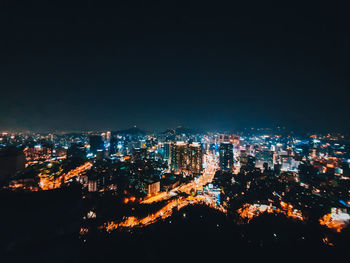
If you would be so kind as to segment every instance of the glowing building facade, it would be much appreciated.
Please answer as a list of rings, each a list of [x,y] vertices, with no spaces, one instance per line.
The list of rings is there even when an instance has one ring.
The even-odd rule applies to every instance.
[[[230,170],[233,168],[233,146],[231,143],[227,142],[222,142],[224,143],[221,143],[219,148],[220,160],[220,169],[229,171]]]

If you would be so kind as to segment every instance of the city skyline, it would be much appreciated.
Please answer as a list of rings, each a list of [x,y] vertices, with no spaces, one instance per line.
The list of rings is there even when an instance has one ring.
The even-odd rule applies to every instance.
[[[177,131],[179,134],[178,128],[182,133],[199,134],[214,133],[233,134],[238,133],[236,134],[252,133],[263,134],[264,132],[267,134],[275,132],[279,132],[290,133],[296,136],[315,134],[323,135],[330,134],[343,134],[347,139],[350,133],[346,130],[338,129],[319,129],[313,128],[308,129],[287,127],[285,126],[263,127],[255,126],[235,128],[224,128],[220,129],[216,128],[209,129],[197,128],[193,128],[190,126],[184,126],[180,125],[171,127],[161,128],[151,128],[145,129],[144,127],[140,127],[136,125],[132,125],[134,126],[130,126],[113,129],[97,127],[88,129],[56,129],[48,128],[34,129],[22,128],[24,129],[16,128],[7,128],[9,129],[1,128],[0,133],[7,134],[35,133],[50,134],[58,134],[81,133],[90,133],[94,134],[98,133],[113,132],[115,133],[134,130],[146,134],[153,134],[164,133],[170,131]]]
[[[135,127],[130,129],[117,131],[64,133],[0,133],[0,195],[4,201],[2,231],[4,237],[0,245],[0,253],[5,252],[5,262],[37,261],[39,250],[43,262],[54,255],[57,262],[75,258],[77,262],[94,262],[104,259],[129,258],[131,254],[137,254],[128,261],[164,262],[164,258],[176,247],[186,240],[193,250],[184,250],[173,254],[187,259],[207,257],[202,248],[208,244],[211,254],[232,256],[236,252],[254,252],[262,248],[269,249],[287,247],[297,252],[302,249],[328,252],[328,248],[334,247],[345,252],[349,241],[350,207],[350,150],[349,137],[343,134],[296,134],[282,128],[277,130],[250,130],[240,133],[193,132],[185,127],[158,133],[147,133]]]
[[[324,1],[207,1],[203,0],[155,1],[139,0],[102,2],[94,0],[26,1],[0,0],[0,22],[2,26],[0,46],[0,196],[1,203],[0,242],[0,262],[82,262],[86,263],[107,262],[255,262],[290,259],[296,262],[347,256],[350,238],[350,74],[350,43],[348,7],[344,3]]]

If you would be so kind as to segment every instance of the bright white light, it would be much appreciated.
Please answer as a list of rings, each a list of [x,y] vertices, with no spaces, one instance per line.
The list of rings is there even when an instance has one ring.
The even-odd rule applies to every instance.
[[[345,222],[350,221],[350,215],[347,213],[343,212],[333,213],[332,211],[331,215],[334,220],[342,221]]]

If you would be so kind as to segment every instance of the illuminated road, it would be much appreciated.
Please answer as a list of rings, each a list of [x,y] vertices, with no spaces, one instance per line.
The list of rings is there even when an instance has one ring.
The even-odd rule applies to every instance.
[[[129,217],[125,220],[121,222],[108,222],[101,227],[107,231],[112,231],[121,228],[143,227],[156,222],[161,219],[164,219],[172,215],[173,209],[176,208],[179,210],[184,207],[191,204],[205,204],[212,208],[219,210],[224,213],[227,213],[226,209],[219,205],[218,206],[209,194],[202,194],[201,195],[184,197],[179,197],[170,201],[163,207],[155,213],[149,215],[143,218],[139,219],[135,217]],[[146,200],[142,203],[149,203],[164,200],[170,198],[172,192],[179,191],[189,194],[192,189],[198,190],[202,190],[203,186],[212,181],[218,166],[213,156],[205,155],[206,168],[201,177],[187,184],[177,187],[168,193],[164,192]],[[255,217],[265,212],[272,213],[281,213],[289,217],[299,220],[304,220],[301,211],[294,209],[292,205],[286,203],[281,200],[281,209],[275,207],[264,205],[254,205],[246,204],[240,209],[238,211],[242,219],[246,219],[250,220]]]
[[[61,187],[62,183],[66,183],[71,179],[79,175],[88,170],[92,168],[92,164],[91,162],[87,162],[82,165],[72,170],[71,170],[67,173],[62,175],[57,178],[53,179],[46,177],[41,177],[40,180],[39,185],[42,190],[48,190],[55,189]]]
[[[104,229],[109,232],[119,229],[137,227],[144,227],[166,218],[170,217],[175,209],[179,210],[188,205],[193,204],[204,204],[214,209],[219,210],[224,213],[228,211],[223,207],[217,204],[209,194],[199,194],[195,196],[181,197],[167,201],[169,202],[158,211],[143,218],[137,218],[132,216],[121,222],[110,221],[101,226],[100,229]],[[205,155],[206,168],[203,173],[199,178],[184,185],[179,186],[168,192],[163,192],[144,201],[141,203],[151,203],[169,199],[177,193],[174,192],[178,191],[189,194],[192,189],[197,190],[202,190],[205,184],[212,182],[216,171],[218,168],[218,164],[213,156]],[[282,214],[290,218],[301,221],[305,220],[301,211],[294,208],[292,205],[280,200],[280,208],[271,205],[255,204],[244,204],[242,208],[238,209],[237,211],[241,218],[249,221],[254,218],[264,213]],[[339,221],[332,219],[330,215],[326,215],[320,220],[320,224],[334,229],[339,233],[344,226],[344,222],[339,223]],[[83,229],[82,234],[85,234],[89,230]],[[348,214],[346,219],[348,219]]]
[[[199,195],[194,197],[190,196],[186,198],[184,197],[180,197],[167,203],[166,205],[155,213],[147,216],[141,219],[134,217],[129,217],[125,220],[119,223],[113,222],[114,221],[109,222],[102,227],[108,231],[112,231],[118,228],[126,228],[137,227],[135,226],[141,227],[149,225],[156,222],[160,219],[164,219],[172,215],[173,209],[176,208],[179,210],[184,207],[191,204],[205,204],[212,208],[217,209],[225,213],[227,211],[221,207],[216,206],[215,202],[206,196],[202,195]]]
[[[197,196],[182,197],[169,201],[166,205],[156,212],[141,219],[134,217],[130,217],[123,221],[119,223],[115,222],[109,222],[105,224],[102,228],[104,228],[108,231],[112,231],[116,229],[121,227],[125,227],[146,226],[155,222],[160,219],[164,219],[172,215],[172,212],[174,208],[180,209],[190,204],[205,204],[213,208],[218,209],[223,212],[226,212],[224,208],[217,206],[214,200],[212,200],[210,196],[206,195],[197,195]],[[209,155],[205,155],[204,158],[206,168],[203,173],[199,178],[184,185],[179,186],[168,192],[163,192],[144,201],[141,203],[150,203],[168,199],[178,191],[183,192],[189,194],[192,189],[197,190],[202,190],[204,185],[211,182],[213,179],[216,171],[218,167],[217,163],[214,157]]]
[[[242,219],[247,219],[249,223],[249,221],[254,218],[261,215],[261,214],[266,213],[283,214],[288,217],[291,218],[302,221],[304,220],[304,218],[301,211],[293,208],[293,206],[282,201],[280,201],[280,204],[281,208],[278,208],[274,206],[271,205],[273,204],[268,205],[260,204],[244,204],[241,208],[237,210],[238,213]]]
[[[332,211],[332,213],[327,214],[323,216],[323,217],[319,219],[319,223],[322,225],[324,225],[331,229],[333,229],[337,232],[340,233],[344,227],[345,228],[350,222],[350,215],[347,213],[339,211]]]
[[[184,185],[181,185],[175,188],[168,192],[162,192],[143,201],[142,203],[147,204],[161,201],[166,200],[170,198],[175,195],[176,195],[176,192],[183,192],[189,194],[191,190],[191,189],[198,190],[202,190],[204,185],[211,182],[212,181],[216,171],[218,169],[218,165],[216,161],[214,156],[210,155],[206,154],[208,155],[204,155],[204,160],[206,168],[203,172],[203,174],[198,178]]]

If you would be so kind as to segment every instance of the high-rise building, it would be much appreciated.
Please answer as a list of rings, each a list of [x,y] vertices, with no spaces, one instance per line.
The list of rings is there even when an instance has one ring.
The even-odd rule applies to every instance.
[[[171,142],[165,142],[163,146],[163,151],[164,155],[163,156],[164,160],[167,160],[170,166],[171,160],[171,150],[172,146]]]
[[[104,143],[102,139],[102,136],[98,135],[90,135],[89,138],[90,148],[90,152],[91,152],[96,155],[97,151],[103,151],[104,149]]]
[[[107,131],[106,136],[106,141],[109,142],[110,142],[111,138],[111,132],[109,131]]]
[[[72,143],[70,147],[67,151],[67,156],[70,157],[76,157],[85,158],[87,154],[86,151],[85,145],[81,142],[74,142],[76,143]]]
[[[219,148],[220,158],[220,166],[221,170],[231,170],[233,167],[233,147],[231,143],[227,142],[222,142],[224,143],[221,143]]]
[[[112,136],[110,140],[110,146],[109,148],[110,154],[114,154],[118,153],[118,143],[119,141],[117,137],[113,136]]]
[[[182,141],[179,141],[172,145],[171,154],[171,168],[173,171],[177,171],[181,172],[183,170],[187,170],[189,161],[188,154],[188,148],[186,143]]]
[[[200,144],[195,142],[189,145],[190,169],[191,170],[193,174],[200,174],[202,170],[202,149]]]
[[[174,144],[169,144],[165,146],[166,151],[171,151],[165,154],[170,154],[171,160],[171,171],[181,172],[183,171],[192,172],[192,174],[200,174],[202,170],[202,159],[203,153],[201,145],[197,142],[191,143],[193,144],[188,144],[182,141],[179,141]]]

